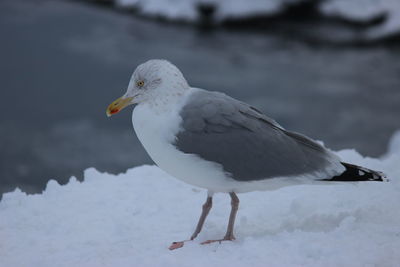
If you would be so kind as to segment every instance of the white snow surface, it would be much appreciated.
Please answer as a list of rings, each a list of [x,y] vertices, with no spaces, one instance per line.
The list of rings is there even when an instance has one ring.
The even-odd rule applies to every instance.
[[[92,168],[86,170],[83,183],[72,177],[67,185],[61,185],[51,180],[42,194],[28,195],[18,190],[3,195],[0,205],[0,266],[166,266],[398,266],[400,259],[400,131],[391,140],[387,154],[379,159],[363,157],[354,150],[343,150],[338,153],[342,160],[385,172],[391,182],[331,183],[324,185],[303,185],[286,187],[273,191],[239,194],[240,204],[235,231],[237,241],[200,245],[201,241],[218,238],[224,235],[230,208],[230,201],[227,194],[217,194],[214,198],[214,204],[203,231],[195,241],[186,243],[183,248],[173,251],[167,249],[171,242],[187,239],[193,231],[206,196],[205,192],[176,180],[155,166],[143,166],[130,169],[125,173],[117,175],[101,173]]]

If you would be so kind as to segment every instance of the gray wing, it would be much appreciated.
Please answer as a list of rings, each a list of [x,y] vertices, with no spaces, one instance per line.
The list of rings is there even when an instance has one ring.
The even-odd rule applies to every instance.
[[[177,135],[175,146],[185,153],[195,154],[208,161],[216,162],[222,165],[225,172],[229,173],[233,179],[240,181],[248,181],[285,176],[294,176],[324,171],[333,164],[338,164],[339,159],[316,142],[302,135],[284,130],[280,125],[257,110],[246,104],[221,93],[198,90],[191,95],[180,113],[182,120],[182,129]]]

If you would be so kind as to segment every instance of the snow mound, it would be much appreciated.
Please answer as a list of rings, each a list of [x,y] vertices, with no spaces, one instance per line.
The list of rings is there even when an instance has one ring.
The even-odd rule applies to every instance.
[[[288,187],[274,191],[239,194],[241,202],[237,219],[236,232],[237,241],[200,246],[200,241],[222,237],[225,231],[230,207],[229,197],[225,194],[217,194],[210,214],[203,231],[195,241],[186,243],[183,248],[172,252],[167,249],[171,242],[188,238],[193,230],[206,196],[205,192],[174,179],[155,166],[143,166],[131,169],[124,174],[114,175],[99,172],[94,169],[85,170],[84,183],[72,178],[67,185],[62,186],[51,180],[42,194],[28,195],[18,190],[5,194],[0,204],[0,266],[198,266],[397,266],[400,261],[400,166],[400,150],[397,133],[389,153],[380,159],[364,158],[352,149],[338,152],[343,160],[385,172],[391,182],[333,183],[326,185],[305,185]]]
[[[389,142],[389,146],[387,153],[387,155],[390,155],[399,153],[400,149],[400,130],[399,130],[395,132]]]

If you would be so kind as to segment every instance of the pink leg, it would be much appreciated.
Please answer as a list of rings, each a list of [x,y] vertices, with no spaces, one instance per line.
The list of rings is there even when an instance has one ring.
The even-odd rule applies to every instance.
[[[227,231],[224,237],[224,238],[216,240],[208,240],[204,242],[200,243],[203,244],[208,244],[216,242],[228,241],[232,241],[236,239],[235,238],[233,232],[235,220],[239,204],[239,200],[237,196],[234,192],[230,192],[232,193],[229,193],[231,198],[231,211],[228,224]]]
[[[190,239],[191,240],[186,240],[177,242],[173,242],[169,248],[171,250],[172,250],[183,247],[184,243],[184,242],[194,240],[201,231],[207,216],[212,207],[212,196],[213,195],[209,194],[206,201],[203,205],[202,208],[202,212],[198,222],[195,230]]]

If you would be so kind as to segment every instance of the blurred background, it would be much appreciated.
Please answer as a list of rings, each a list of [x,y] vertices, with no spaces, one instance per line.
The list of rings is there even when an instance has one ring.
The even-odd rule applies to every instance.
[[[335,150],[354,148],[365,156],[378,157],[385,153],[388,141],[400,125],[400,0],[256,0],[252,1],[240,0],[125,0],[105,1],[31,0],[1,0],[0,5],[0,99],[0,194],[19,188],[28,193],[41,192],[50,178],[64,184],[73,175],[81,179],[83,170],[89,167],[112,173],[118,173],[134,166],[152,163],[134,134],[131,123],[131,110],[125,110],[117,116],[106,118],[105,111],[107,105],[125,92],[131,74],[137,65],[151,58],[165,58],[178,66],[192,86],[221,91],[253,105],[275,119],[287,129],[300,132],[318,140],[323,140],[326,146]]]

